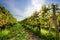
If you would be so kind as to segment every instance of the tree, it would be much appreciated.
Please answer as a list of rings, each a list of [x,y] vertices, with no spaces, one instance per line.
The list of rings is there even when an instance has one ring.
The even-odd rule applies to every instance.
[[[58,40],[59,35],[59,31],[57,21],[56,11],[56,7],[57,5],[52,4],[52,7],[53,11],[52,9],[53,13],[53,17],[52,17],[54,25],[55,25],[55,29],[56,35],[56,40]]]
[[[45,14],[47,12],[47,8],[45,4],[43,5],[42,6],[42,10]]]
[[[44,22],[43,26],[44,24],[44,26],[48,26],[49,20],[50,13],[49,12],[50,9],[47,8],[45,4],[43,6],[42,4],[41,14],[42,18],[42,22]]]

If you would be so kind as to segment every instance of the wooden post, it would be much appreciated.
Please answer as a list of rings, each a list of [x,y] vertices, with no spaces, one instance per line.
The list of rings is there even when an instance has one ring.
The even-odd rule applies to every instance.
[[[52,5],[53,13],[53,19],[52,17],[53,21],[53,22],[55,26],[56,38],[56,40],[60,40],[58,39],[59,35],[59,31],[57,21],[56,10],[55,6],[57,5]]]

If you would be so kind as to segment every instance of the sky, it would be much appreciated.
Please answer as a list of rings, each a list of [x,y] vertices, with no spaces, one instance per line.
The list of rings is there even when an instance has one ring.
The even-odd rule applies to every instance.
[[[48,5],[50,3],[55,3],[53,4],[60,3],[60,0],[0,0],[0,4],[4,6],[7,10],[9,10],[14,17],[17,18],[18,21],[23,20],[23,19],[32,15],[34,11],[39,11],[40,10],[42,5],[44,4]]]

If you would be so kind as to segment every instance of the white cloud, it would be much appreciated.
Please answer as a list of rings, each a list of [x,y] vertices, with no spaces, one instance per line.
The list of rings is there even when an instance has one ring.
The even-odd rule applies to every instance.
[[[6,4],[7,3],[16,14],[17,15],[23,16],[21,17],[23,18],[19,17],[15,17],[19,20],[21,19],[21,20],[27,17],[32,15],[33,11],[37,10],[38,11],[39,11],[42,5],[43,3],[44,5],[45,0],[31,0],[32,4],[31,5],[26,7],[25,10],[26,11],[22,11],[21,9],[15,7],[16,5],[15,1],[14,0],[10,0],[8,1],[6,0]]]
[[[32,4],[37,11],[39,11],[41,8],[42,4],[46,3],[45,2],[45,0],[32,0]]]

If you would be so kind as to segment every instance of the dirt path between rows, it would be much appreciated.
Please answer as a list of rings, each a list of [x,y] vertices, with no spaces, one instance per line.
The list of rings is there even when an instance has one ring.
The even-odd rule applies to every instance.
[[[26,34],[26,36],[24,36],[28,39],[26,40],[44,40],[38,37],[39,36],[34,36],[34,35],[30,30],[26,29],[24,29],[24,30]]]

